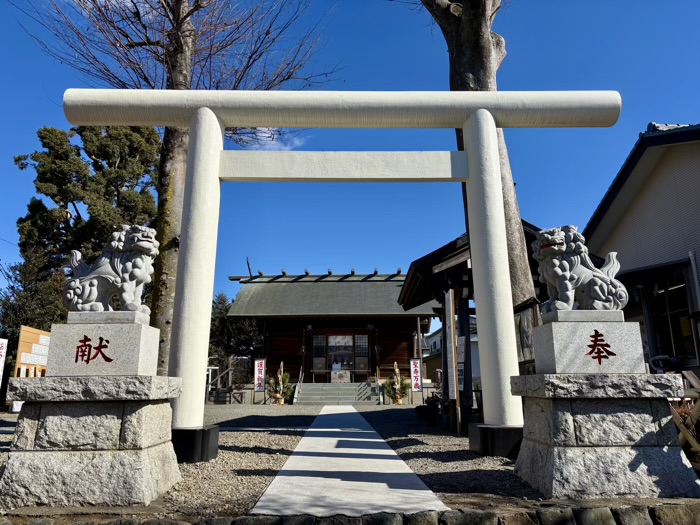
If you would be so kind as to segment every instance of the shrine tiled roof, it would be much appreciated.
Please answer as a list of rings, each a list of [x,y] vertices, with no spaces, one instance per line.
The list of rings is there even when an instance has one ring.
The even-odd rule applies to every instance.
[[[359,275],[353,273],[345,275],[323,275],[232,277],[231,280],[240,280],[242,286],[230,310],[228,315],[238,317],[292,317],[371,316],[411,317],[420,316],[431,317],[435,315],[433,309],[439,306],[436,302],[430,302],[413,309],[406,311],[398,304],[398,297],[405,279],[405,275],[399,274],[383,275],[379,274]]]

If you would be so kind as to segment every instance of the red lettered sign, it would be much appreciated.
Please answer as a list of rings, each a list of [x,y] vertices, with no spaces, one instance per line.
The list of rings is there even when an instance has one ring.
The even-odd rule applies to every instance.
[[[265,390],[266,359],[257,359],[254,361],[255,371],[254,369],[255,387],[255,392],[264,392]]]
[[[422,391],[421,363],[421,359],[411,359],[411,377],[412,391]]]

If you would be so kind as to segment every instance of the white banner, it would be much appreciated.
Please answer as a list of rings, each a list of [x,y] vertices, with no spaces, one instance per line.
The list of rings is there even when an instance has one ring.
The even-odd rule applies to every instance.
[[[32,354],[39,355],[47,356],[48,354],[49,348],[47,345],[37,344],[32,344]]]
[[[442,351],[446,352],[448,373],[447,379],[448,381],[448,392],[450,400],[456,400],[458,395],[457,371],[456,356],[457,358],[456,344],[454,312],[454,294],[453,290],[449,290],[445,295],[445,302],[444,307],[446,312],[443,327],[445,334],[446,348]]]
[[[0,389],[2,386],[2,382],[4,367],[6,359],[8,339],[0,339]]]
[[[33,365],[46,366],[47,364],[47,355],[42,355],[31,353],[32,354],[26,353],[22,353],[20,360],[21,364]]]
[[[254,363],[255,392],[265,392],[266,359],[256,359]]]
[[[465,346],[466,336],[459,336],[457,339],[457,363],[465,363]]]
[[[410,359],[411,369],[411,379],[412,391],[422,391],[421,363],[421,359]]]

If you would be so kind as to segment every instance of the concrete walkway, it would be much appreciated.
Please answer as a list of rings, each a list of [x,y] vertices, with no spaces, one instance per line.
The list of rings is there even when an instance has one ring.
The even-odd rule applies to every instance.
[[[252,514],[284,515],[305,514],[324,516],[339,514],[351,516],[382,512],[399,513],[414,513],[426,510],[449,510],[422,482],[352,406],[325,406],[315,420],[283,467],[253,509]]]

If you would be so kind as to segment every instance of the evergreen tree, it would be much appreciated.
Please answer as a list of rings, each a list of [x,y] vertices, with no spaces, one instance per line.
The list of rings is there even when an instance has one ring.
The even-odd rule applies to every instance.
[[[49,331],[51,323],[61,321],[66,314],[62,305],[62,291],[67,278],[64,270],[70,250],[80,250],[88,265],[98,256],[112,232],[122,224],[149,224],[155,219],[156,207],[153,190],[161,146],[160,135],[152,128],[98,127],[79,127],[66,131],[46,127],[37,131],[43,150],[14,158],[21,170],[33,169],[36,173],[35,188],[40,198],[34,197],[29,202],[27,215],[18,220],[20,254],[24,262],[0,268],[8,286],[0,293],[0,334],[9,339],[9,349],[16,349],[19,328],[22,324]]]
[[[227,313],[232,303],[224,293],[218,293],[212,303],[212,315],[210,333],[209,357],[215,359],[220,371],[226,370],[229,366],[230,357],[254,357],[262,347],[262,337],[259,333],[256,321],[252,319],[245,319],[228,317]]]
[[[64,272],[47,272],[42,268],[44,264],[41,257],[28,255],[24,262],[5,267],[0,266],[0,273],[7,283],[6,288],[0,292],[0,335],[8,340],[8,352],[14,355],[18,346],[20,326],[25,325],[42,330],[49,331],[53,323],[59,322],[65,319],[65,312],[61,300],[61,294],[66,280]]]
[[[28,254],[42,256],[47,260],[48,270],[62,267],[65,261],[64,257],[74,249],[82,250],[84,259],[89,261],[97,256],[114,229],[121,224],[146,224],[152,221],[156,212],[153,190],[160,149],[160,135],[152,128],[100,127],[76,127],[67,132],[49,127],[38,130],[38,136],[44,150],[16,157],[15,162],[21,170],[32,168],[36,171],[35,187],[38,194],[47,199],[41,200],[34,198],[30,202],[27,215],[18,221],[20,253],[25,260]],[[80,145],[74,143],[74,139],[79,139]],[[44,203],[48,198],[50,207]]]

